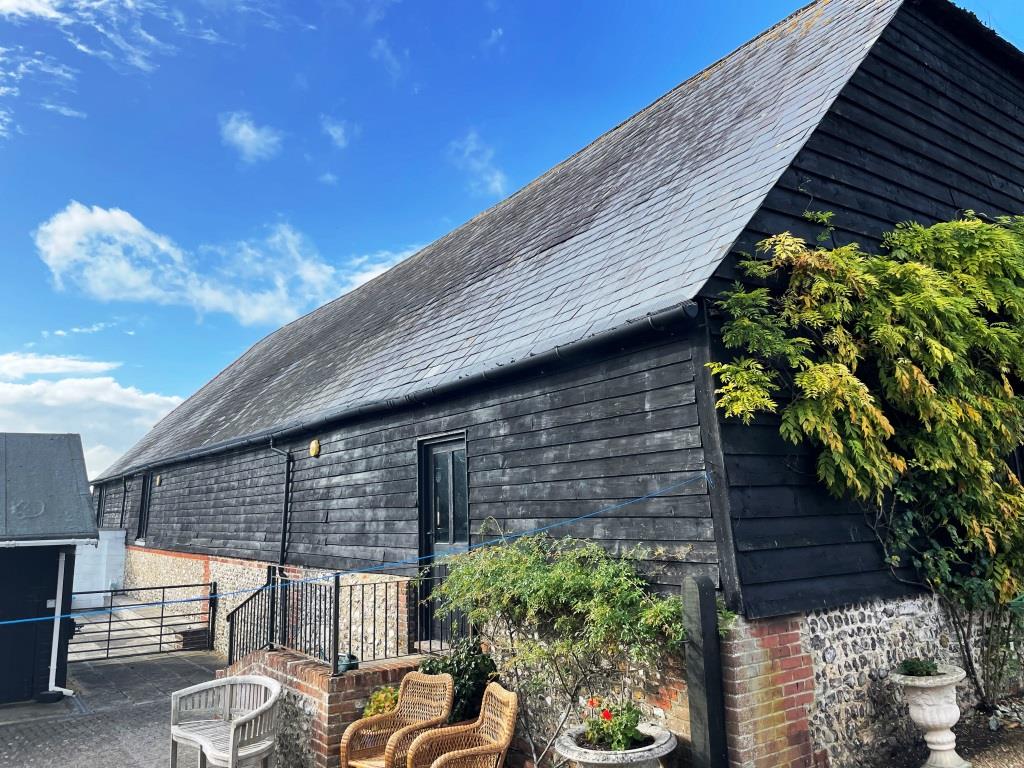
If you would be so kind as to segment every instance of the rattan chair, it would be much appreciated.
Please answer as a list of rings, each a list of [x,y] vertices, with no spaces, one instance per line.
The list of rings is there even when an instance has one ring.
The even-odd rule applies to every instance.
[[[406,768],[501,768],[515,732],[518,704],[517,695],[492,682],[487,687],[484,694],[479,717],[475,722],[427,731],[418,736],[409,748]]]
[[[353,723],[345,730],[340,747],[340,768],[404,768],[408,748],[416,737],[425,729],[443,725],[447,720],[451,710],[454,692],[454,681],[450,674],[430,675],[411,671],[403,679],[400,685],[397,707],[393,712],[364,718]]]

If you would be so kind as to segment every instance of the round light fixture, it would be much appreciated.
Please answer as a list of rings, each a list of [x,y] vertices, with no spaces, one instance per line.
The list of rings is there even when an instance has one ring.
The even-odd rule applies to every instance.
[[[320,443],[318,439],[312,439],[309,445],[309,455],[315,458],[319,456],[321,451],[321,447]]]

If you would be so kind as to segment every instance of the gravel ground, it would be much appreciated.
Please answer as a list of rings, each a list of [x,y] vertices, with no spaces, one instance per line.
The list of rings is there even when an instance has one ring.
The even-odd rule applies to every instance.
[[[967,716],[954,728],[957,738],[957,752],[966,760],[972,763],[972,768],[1024,768],[1024,723],[1012,719],[1001,723],[999,728],[994,731],[990,728],[990,717],[976,713]],[[917,748],[905,755],[901,761],[893,765],[892,768],[919,768],[927,756],[927,750],[922,741]],[[1023,706],[1024,700],[1019,700]]]

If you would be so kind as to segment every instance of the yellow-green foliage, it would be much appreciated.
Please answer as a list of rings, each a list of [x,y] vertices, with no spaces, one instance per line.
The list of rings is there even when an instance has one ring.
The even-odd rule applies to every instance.
[[[369,717],[375,715],[391,713],[397,707],[398,701],[398,689],[394,686],[383,686],[373,690],[363,711],[363,717]]]
[[[878,525],[894,564],[906,556],[935,590],[969,608],[1005,604],[1021,593],[1024,576],[1024,490],[1007,462],[1024,436],[1024,401],[1018,393],[1024,376],[1024,217],[988,221],[969,213],[964,218],[931,226],[904,224],[885,237],[883,254],[867,253],[856,245],[826,248],[827,234],[814,245],[785,232],[758,245],[762,258],[742,263],[752,285],[737,285],[717,304],[725,311],[724,342],[740,356],[730,361],[709,364],[719,381],[718,406],[728,415],[749,423],[758,412],[778,412],[783,436],[792,443],[807,441],[818,447],[817,475],[835,496],[856,498],[876,507]],[[827,224],[831,217],[819,214],[812,218]]]

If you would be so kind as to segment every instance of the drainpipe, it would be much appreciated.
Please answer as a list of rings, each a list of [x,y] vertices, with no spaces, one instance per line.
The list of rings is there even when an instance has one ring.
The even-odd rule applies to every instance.
[[[65,567],[66,553],[62,550],[59,554],[56,599],[55,603],[49,678],[48,693],[58,693],[68,696],[75,695],[73,691],[56,685],[56,680],[60,643],[62,606],[64,597]]]
[[[286,557],[290,499],[291,478],[294,459],[290,450],[284,451],[274,446],[272,436],[269,445],[270,450],[285,457],[284,491],[283,497],[281,531],[280,540],[279,564],[284,565]]]

